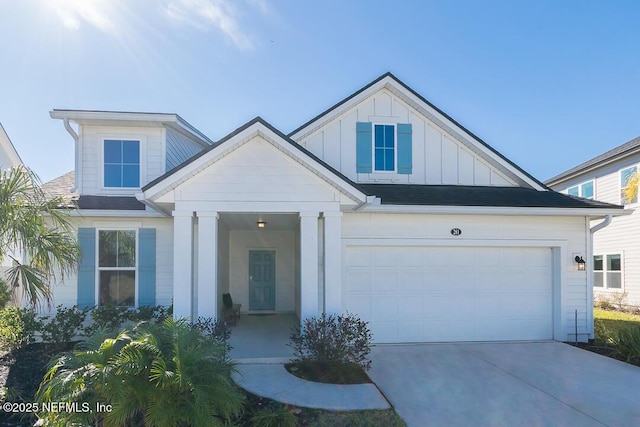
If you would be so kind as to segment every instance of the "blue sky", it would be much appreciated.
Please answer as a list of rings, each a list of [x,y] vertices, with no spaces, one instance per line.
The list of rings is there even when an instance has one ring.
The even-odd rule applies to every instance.
[[[59,108],[177,113],[211,138],[218,139],[258,114],[286,133],[386,72],[391,72],[489,144],[541,181],[640,135],[640,3],[636,1],[392,1],[154,0],[0,0],[0,120],[25,162],[46,181],[73,169],[73,143],[60,121],[49,119],[48,111]]]

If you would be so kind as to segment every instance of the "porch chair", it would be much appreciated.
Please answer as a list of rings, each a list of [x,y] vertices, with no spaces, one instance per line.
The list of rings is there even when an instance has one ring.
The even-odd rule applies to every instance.
[[[240,312],[241,304],[234,304],[232,299],[230,293],[223,293],[223,312],[224,320],[229,324],[235,326],[237,321],[240,317]]]

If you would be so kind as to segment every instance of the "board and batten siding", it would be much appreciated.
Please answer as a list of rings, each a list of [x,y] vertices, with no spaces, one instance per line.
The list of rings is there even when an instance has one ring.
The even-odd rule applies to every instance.
[[[13,166],[11,160],[1,145],[0,146],[0,170],[3,170],[11,168]]]
[[[142,172],[140,185],[143,186],[165,172],[163,128],[159,127],[127,127],[82,125],[79,129],[79,136],[81,140],[81,154],[82,162],[79,177],[79,192],[84,195],[100,195],[111,194],[126,195],[133,194],[140,189],[102,189],[102,160],[103,156],[102,139],[124,139],[141,140],[141,166]]]
[[[101,217],[94,217],[74,220],[75,229],[82,228],[136,229],[143,228],[152,228],[156,230],[156,305],[170,305],[173,298],[173,223],[171,218],[127,218]],[[61,304],[65,306],[70,307],[77,304],[78,292],[78,280],[77,273],[72,273],[67,275],[61,280],[53,284],[52,289],[54,301],[54,307]]]
[[[166,129],[166,171],[169,171],[204,149],[202,145],[193,139],[172,129]]]
[[[464,144],[413,109],[388,90],[383,89],[347,111],[320,129],[298,141],[302,146],[351,179],[358,182],[389,182],[419,184],[436,184],[496,186],[512,186],[517,185],[497,169],[491,166]],[[356,122],[369,122],[387,124],[410,123],[412,127],[412,156],[413,166],[411,174],[400,174],[389,172],[356,173]]]
[[[622,290],[607,290],[593,287],[595,298],[606,297],[613,293],[622,292],[627,292],[626,304],[640,306],[640,213],[635,211],[630,216],[614,217],[610,225],[595,233],[593,239],[593,255],[622,254],[622,262],[623,286]],[[552,186],[554,190],[566,193],[569,188],[594,179],[594,198],[599,201],[616,204],[621,204],[620,185],[620,170],[637,165],[640,172],[640,152],[574,177],[558,185]],[[593,220],[591,226],[595,225],[602,220]],[[640,205],[631,205],[636,210]]]
[[[575,311],[578,310],[578,332],[583,340],[588,332],[587,316],[588,304],[586,272],[577,271],[575,263],[571,258],[572,253],[586,254],[585,227],[585,217],[492,216],[434,215],[363,213],[345,213],[343,217],[343,240],[345,248],[352,244],[362,245],[375,244],[390,246],[416,245],[421,246],[451,246],[462,245],[483,247],[490,246],[507,247],[512,246],[561,247],[559,265],[554,265],[553,275],[555,280],[560,282],[560,289],[554,289],[554,293],[561,293],[558,309],[558,301],[554,301],[554,309],[560,313],[561,328],[565,333],[553,338],[562,341],[573,339]],[[454,227],[463,230],[460,236],[452,236],[451,231]],[[558,240],[558,236],[563,236],[562,240]]]

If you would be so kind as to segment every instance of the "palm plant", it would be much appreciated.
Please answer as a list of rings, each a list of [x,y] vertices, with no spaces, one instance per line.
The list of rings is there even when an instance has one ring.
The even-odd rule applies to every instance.
[[[623,196],[625,201],[630,204],[637,202],[638,193],[638,189],[640,184],[640,176],[638,173],[634,173],[626,180],[626,184],[622,191],[623,191]]]
[[[96,334],[74,352],[65,354],[54,360],[37,393],[39,403],[56,402],[88,402],[94,413],[70,412],[45,412],[41,414],[46,424],[51,426],[82,425],[129,426],[135,425],[154,426],[221,426],[241,409],[243,397],[229,376],[235,367],[226,356],[223,347],[190,326],[186,321],[169,319],[159,324],[142,322],[130,332],[124,331],[111,338],[106,338],[103,332]],[[100,413],[94,411],[97,403],[111,405],[112,411]]]
[[[61,197],[50,197],[43,192],[39,185],[39,180],[34,173],[22,167],[17,167],[2,172],[0,176],[0,260],[10,259],[14,265],[7,270],[7,280],[12,288],[22,287],[25,299],[33,306],[39,305],[43,302],[50,306],[52,301],[50,282],[55,279],[56,274],[64,275],[75,270],[80,252],[70,222],[70,217],[67,209],[58,209],[64,205],[68,205],[68,201]],[[27,262],[23,262],[22,257],[17,256],[16,252],[25,253]]]

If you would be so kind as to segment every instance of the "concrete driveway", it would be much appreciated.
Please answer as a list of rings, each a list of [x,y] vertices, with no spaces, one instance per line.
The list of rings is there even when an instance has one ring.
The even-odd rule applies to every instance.
[[[486,343],[402,345],[383,345],[374,347],[371,354],[372,368],[369,375],[409,426],[528,426],[640,426],[640,368],[557,342],[539,342],[535,343]]]

